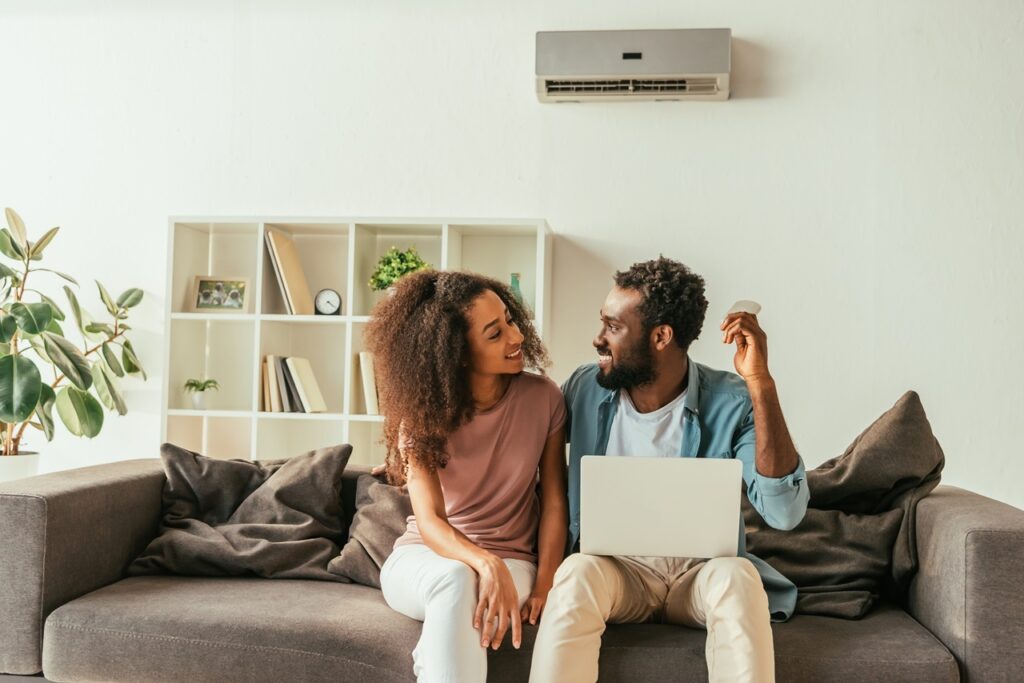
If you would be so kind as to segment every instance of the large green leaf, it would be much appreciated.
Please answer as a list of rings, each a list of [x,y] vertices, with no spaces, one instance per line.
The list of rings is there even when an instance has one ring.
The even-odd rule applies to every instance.
[[[56,397],[54,390],[48,385],[44,383],[41,386],[41,392],[39,400],[35,410],[35,413],[42,427],[47,440],[52,441],[54,434],[54,422],[52,412]]]
[[[122,360],[125,371],[131,374],[136,373],[140,373],[144,380],[147,379],[145,371],[142,368],[132,346],[130,341],[125,339],[122,346]]]
[[[108,368],[118,377],[124,377],[124,370],[109,343],[103,342],[101,349],[102,356]]]
[[[117,313],[117,306],[104,286],[97,280],[96,282],[100,295],[102,301],[109,313],[114,317]]]
[[[38,241],[33,244],[29,253],[32,260],[37,260],[41,259],[43,251],[46,247],[54,238],[59,230],[59,227],[54,227],[45,233]]]
[[[122,415],[127,414],[127,407],[116,379],[101,361],[96,361],[93,365],[94,386],[97,394],[104,405]]]
[[[93,380],[88,361],[73,343],[64,338],[49,332],[43,332],[42,336],[46,354],[74,386],[83,391],[88,390]]]
[[[33,268],[32,271],[35,272],[39,271],[44,272],[49,272],[57,275],[73,284],[78,285],[78,281],[71,276],[65,273],[47,268]]]
[[[67,318],[56,302],[51,298],[36,289],[36,293],[40,296],[42,302],[46,303],[51,307],[53,318],[59,321],[63,321]]]
[[[19,261],[24,261],[24,253],[18,245],[8,229],[0,229],[0,252],[12,259]]]
[[[85,323],[82,310],[77,298],[73,291],[66,284],[63,289],[69,301],[70,307],[77,326],[82,333],[85,334]]]
[[[13,316],[5,315],[0,318],[0,343],[6,344],[9,343],[16,333],[18,328],[16,319]]]
[[[101,333],[109,337],[114,336],[113,328],[107,323],[94,322],[86,325],[84,330],[88,333]]]
[[[10,306],[10,315],[15,318],[19,327],[28,334],[39,334],[46,329],[52,317],[52,309],[48,303],[33,303],[27,304],[16,302]]]
[[[42,338],[37,336],[27,338],[32,348],[42,360],[49,364],[53,362],[46,353]]]
[[[143,290],[136,288],[130,288],[121,294],[116,301],[116,305],[121,308],[131,308],[139,304],[143,298]]]
[[[8,278],[11,282],[16,284],[20,282],[20,275],[15,271],[11,268],[4,264],[0,263],[0,278]]]
[[[42,384],[40,374],[34,363],[20,355],[8,355],[0,358],[0,421],[11,423],[23,422],[31,416],[39,400]]]
[[[97,399],[87,392],[72,386],[66,386],[57,394],[55,403],[58,413],[68,430],[75,435],[92,438],[99,434],[103,423],[103,408]]]
[[[8,224],[16,243],[21,248],[23,252],[27,251],[27,234],[25,226],[20,216],[12,209],[8,207],[5,211]]]

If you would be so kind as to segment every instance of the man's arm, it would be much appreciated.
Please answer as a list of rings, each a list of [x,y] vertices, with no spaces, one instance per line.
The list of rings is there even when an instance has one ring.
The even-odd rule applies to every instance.
[[[755,462],[758,473],[770,478],[780,478],[795,471],[799,461],[798,455],[787,428],[773,379],[769,376],[746,382],[751,398],[755,429],[756,458]]]
[[[737,457],[749,459],[750,451],[754,451],[754,472],[747,478],[748,497],[767,523],[776,528],[790,529],[803,519],[809,497],[803,467],[785,423],[774,380],[767,369],[767,337],[759,325],[756,316],[748,313],[738,313],[728,316],[722,324],[723,343],[735,343],[737,348],[734,363],[737,371],[746,381],[752,404],[751,413],[745,420],[737,440]]]

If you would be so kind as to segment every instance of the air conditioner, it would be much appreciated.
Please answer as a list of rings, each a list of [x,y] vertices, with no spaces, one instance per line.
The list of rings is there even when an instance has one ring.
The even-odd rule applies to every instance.
[[[652,100],[728,100],[731,59],[731,29],[664,29],[658,30],[569,31],[538,32],[536,38],[536,78],[538,99],[542,102]]]

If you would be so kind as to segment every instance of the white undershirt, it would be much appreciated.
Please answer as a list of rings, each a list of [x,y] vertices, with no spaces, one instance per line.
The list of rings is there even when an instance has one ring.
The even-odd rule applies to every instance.
[[[619,391],[619,407],[612,422],[606,454],[614,456],[672,457],[680,455],[683,439],[683,418],[686,390],[666,405],[648,413],[640,413],[635,407],[627,390],[623,389]]]
[[[623,389],[619,393],[619,405],[611,426],[606,454],[614,456],[653,457],[678,457],[682,451],[684,406],[686,390],[666,405],[650,413],[640,413],[634,405],[627,390]],[[659,585],[667,584],[697,564],[696,560],[685,558],[622,556],[620,560],[647,569],[638,573],[652,594],[658,594]]]

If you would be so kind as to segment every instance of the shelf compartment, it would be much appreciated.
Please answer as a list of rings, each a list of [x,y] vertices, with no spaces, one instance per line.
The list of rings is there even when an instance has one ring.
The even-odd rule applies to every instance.
[[[220,417],[193,415],[169,415],[167,425],[167,441],[178,446],[210,457],[222,459],[249,459],[251,452],[252,419],[248,417]]]
[[[525,225],[484,226],[457,224],[449,224],[447,232],[446,257],[447,268],[451,270],[464,270],[479,273],[495,279],[507,285],[511,285],[511,273],[520,273],[520,288],[524,301],[532,312],[536,311],[538,244],[538,225]]]
[[[244,278],[249,281],[242,313],[253,313],[257,274],[257,259],[260,237],[259,223],[238,222],[233,223],[174,222],[172,232],[173,266],[169,294],[172,313],[192,312],[195,277],[199,275],[225,279]]]
[[[371,290],[368,284],[380,258],[393,246],[402,251],[414,246],[422,259],[436,269],[444,267],[442,248],[443,224],[419,224],[393,225],[355,224],[354,229],[354,247],[352,295],[350,299],[351,308],[346,312],[354,316],[368,316],[373,307],[385,294]]]
[[[350,463],[364,465],[377,465],[385,462],[386,449],[382,442],[383,434],[383,425],[379,422],[372,422],[354,421],[349,424],[349,443],[354,447]]]
[[[253,407],[253,374],[255,325],[253,321],[224,316],[224,319],[172,319],[170,328],[167,403],[169,409],[191,410],[191,398],[183,389],[186,380],[193,378],[212,378],[217,380],[220,388],[206,392],[206,409],[220,411],[251,411]]]
[[[260,364],[268,354],[289,357],[303,357],[309,360],[329,413],[342,413],[344,402],[345,372],[344,361],[345,337],[346,329],[344,325],[295,324],[286,320],[260,321],[260,351],[254,362]]]
[[[311,450],[345,443],[344,432],[344,423],[341,419],[329,420],[300,420],[278,419],[261,415],[257,422],[257,444],[255,458],[261,460],[291,458]]]
[[[322,289],[333,289],[339,293],[342,303],[342,314],[347,313],[346,307],[349,234],[349,225],[345,223],[267,223],[265,230],[278,230],[289,234],[293,240],[312,298]],[[274,315],[288,315],[280,283],[271,260],[265,237],[261,237],[262,270],[261,305],[262,313]]]

